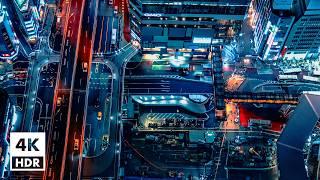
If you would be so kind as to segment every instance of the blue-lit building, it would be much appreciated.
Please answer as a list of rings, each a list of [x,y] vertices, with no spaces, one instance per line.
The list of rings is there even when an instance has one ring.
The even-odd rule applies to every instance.
[[[320,0],[299,0],[295,1],[291,0],[292,2],[292,6],[295,11],[296,19],[291,29],[286,42],[285,47],[286,52],[285,53],[284,58],[289,60],[294,58],[295,59],[304,59],[307,55],[316,54],[320,52]]]
[[[293,15],[292,6],[288,6],[286,2],[277,0],[272,1],[268,0],[253,0],[252,3],[253,13],[254,11],[252,26],[253,24],[254,49],[257,54],[264,60],[276,60],[280,57],[290,30],[294,22],[295,17]],[[279,5],[283,6],[281,10],[275,10]]]
[[[14,5],[19,19],[22,27],[27,38],[30,42],[34,42],[38,37],[39,19],[39,14],[36,6],[32,6],[33,3],[29,2],[29,0],[12,0]]]
[[[309,54],[318,54],[320,50],[320,1],[316,0],[276,0],[272,1],[268,0],[257,0],[252,1],[254,12],[254,19],[253,23],[254,33],[254,44],[256,53],[264,60],[277,60],[280,56],[286,60],[295,59],[304,59]]]
[[[262,50],[263,43],[266,35],[267,28],[268,22],[270,18],[272,12],[271,11],[271,1],[269,0],[253,0],[251,6],[253,10],[252,23],[253,31],[254,45],[254,49],[257,54],[259,54]]]
[[[289,33],[294,21],[294,17],[292,16],[282,16],[274,14],[271,14],[270,19],[268,22],[265,32],[265,37],[264,42],[261,46],[261,56],[263,60],[277,60],[282,55],[284,46]]]
[[[193,54],[208,54],[209,47],[213,44],[220,43],[231,40],[240,30],[251,0],[208,0],[200,1],[182,0],[178,1],[160,0],[129,0],[130,25],[131,31],[131,38],[140,41],[142,47],[144,52],[153,52],[158,51],[162,53],[173,53],[179,51],[179,52],[188,53],[193,52]]]
[[[8,171],[9,165],[9,159],[8,155],[9,151],[9,144],[8,139],[10,131],[10,127],[12,122],[13,109],[8,97],[8,94],[2,89],[0,89],[0,149],[1,147],[0,154],[0,179],[6,179],[6,173],[4,172]]]
[[[19,51],[19,42],[14,32],[10,21],[8,15],[6,11],[2,11],[1,9],[0,14],[0,29],[1,33],[0,38],[0,59],[3,60],[13,60],[17,55]]]

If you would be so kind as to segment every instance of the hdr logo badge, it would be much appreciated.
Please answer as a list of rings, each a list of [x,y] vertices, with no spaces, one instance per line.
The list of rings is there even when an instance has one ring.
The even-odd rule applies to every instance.
[[[45,169],[45,133],[43,132],[14,132],[10,133],[10,167],[11,171],[44,171]]]

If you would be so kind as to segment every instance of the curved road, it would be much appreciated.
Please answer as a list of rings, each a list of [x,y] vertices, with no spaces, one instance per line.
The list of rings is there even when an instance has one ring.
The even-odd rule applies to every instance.
[[[121,118],[119,114],[121,111],[122,102],[123,82],[123,69],[121,69],[125,64],[128,61],[137,53],[137,49],[132,45],[130,44],[119,53],[116,57],[113,62],[106,60],[104,62],[111,70],[113,74],[112,95],[112,101],[111,111],[110,120],[110,127],[109,140],[110,146],[101,154],[97,156],[91,157],[83,157],[82,172],[82,177],[105,176],[106,173],[108,177],[116,177],[118,172],[119,160],[121,144],[121,140],[118,138],[121,133]]]

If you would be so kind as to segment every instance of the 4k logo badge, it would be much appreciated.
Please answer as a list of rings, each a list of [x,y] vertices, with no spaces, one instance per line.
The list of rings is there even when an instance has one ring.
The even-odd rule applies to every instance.
[[[11,171],[44,171],[45,169],[45,133],[41,132],[34,132],[36,133],[28,132],[13,132],[11,133],[10,134],[10,167]]]

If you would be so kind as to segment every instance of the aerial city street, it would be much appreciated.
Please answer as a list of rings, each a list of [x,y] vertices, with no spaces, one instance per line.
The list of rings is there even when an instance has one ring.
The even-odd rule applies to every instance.
[[[0,179],[61,180],[117,179],[128,180],[307,180],[320,180],[320,0],[142,0],[0,0]],[[39,162],[45,166],[42,170],[14,171],[11,148],[22,148],[12,143],[11,134],[19,132],[44,133],[44,159]],[[28,140],[28,151],[38,151],[36,144]]]

